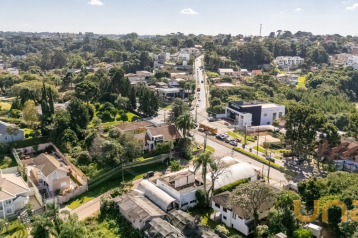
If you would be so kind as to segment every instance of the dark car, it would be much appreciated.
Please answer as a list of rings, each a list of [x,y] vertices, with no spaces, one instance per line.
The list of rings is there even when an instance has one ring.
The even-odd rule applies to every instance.
[[[272,161],[270,162],[275,163],[275,159],[271,158],[267,158],[267,160]]]
[[[154,176],[154,172],[152,171],[150,171],[146,173],[143,177],[143,179],[149,179],[149,178]]]
[[[241,143],[241,139],[237,139],[235,140],[239,143]]]
[[[216,134],[216,139],[222,140],[221,135],[219,133],[217,136]]]
[[[200,82],[203,83],[203,80]]]

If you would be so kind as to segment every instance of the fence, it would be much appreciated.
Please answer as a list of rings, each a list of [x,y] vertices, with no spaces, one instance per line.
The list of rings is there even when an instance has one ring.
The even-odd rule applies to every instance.
[[[5,169],[1,169],[2,174],[10,174],[14,173],[18,171],[18,167],[16,166],[14,167],[10,167]]]
[[[21,174],[22,178],[26,181],[27,181],[27,177],[25,172],[24,167],[18,155],[17,151],[13,148],[11,148],[12,152],[13,155],[16,161],[17,165],[17,172],[18,170]]]
[[[34,192],[34,195],[37,200],[42,207],[44,205],[43,202],[41,194],[40,194],[38,189],[36,185],[35,185],[31,179],[28,179],[29,183],[30,182],[32,186],[30,190]]]
[[[81,186],[74,190],[73,190],[65,195],[63,196],[58,196],[58,203],[61,204],[62,204],[68,201],[72,198],[77,196],[83,193],[88,190],[87,184],[86,186]]]

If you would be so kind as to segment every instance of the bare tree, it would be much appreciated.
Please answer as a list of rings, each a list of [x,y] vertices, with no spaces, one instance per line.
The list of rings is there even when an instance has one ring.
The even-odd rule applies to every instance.
[[[275,200],[275,193],[271,186],[260,181],[251,182],[239,185],[232,193],[230,198],[231,204],[240,208],[244,212],[245,217],[249,217],[254,216],[255,237],[257,237],[256,234],[257,231],[256,228],[259,221],[259,209],[267,204],[273,204]]]
[[[210,164],[210,172],[208,173],[210,177],[211,181],[211,184],[208,190],[208,201],[210,201],[210,198],[213,196],[215,187],[215,183],[218,179],[223,177],[225,178],[229,177],[232,173],[230,168],[229,168],[228,164],[223,161],[222,158],[212,156],[212,160]]]
[[[12,126],[7,126],[6,129],[6,133],[11,136],[12,140],[13,143],[13,136],[18,134],[19,130],[19,127],[15,125],[10,125]]]

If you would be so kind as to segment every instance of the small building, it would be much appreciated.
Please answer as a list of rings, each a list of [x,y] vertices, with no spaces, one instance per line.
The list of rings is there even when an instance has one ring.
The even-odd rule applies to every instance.
[[[29,202],[29,198],[28,194],[30,190],[26,183],[19,174],[13,174],[15,173],[7,174],[3,174],[1,170],[0,175],[0,185],[1,189],[0,194],[0,218],[6,218],[12,215],[17,211],[24,208],[25,205]]]
[[[137,81],[139,77],[139,79],[145,79],[145,77],[154,75],[150,72],[146,71],[136,71]]]
[[[19,129],[17,134],[13,135],[9,135],[6,131],[6,128],[11,126],[15,126],[14,124],[4,123],[6,122],[0,121],[0,142],[5,143],[16,141],[23,140],[25,136],[24,135],[24,130],[20,129]]]
[[[252,70],[252,76],[262,75],[262,70]]]
[[[216,83],[215,86],[223,89],[226,89],[230,87],[232,87],[236,86],[230,83]]]
[[[168,84],[164,82],[156,82],[156,86],[159,88],[168,88]]]
[[[319,226],[311,223],[307,224],[304,227],[312,232],[313,235],[318,238],[321,237],[321,233],[322,227]]]
[[[233,69],[229,69],[219,68],[218,71],[219,74],[222,75],[232,75],[234,73]]]
[[[147,198],[165,212],[167,212],[178,207],[179,204],[177,200],[168,194],[151,182],[147,180],[144,180],[139,183],[138,188],[144,195]]]
[[[140,230],[144,229],[148,227],[148,223],[153,219],[158,218],[165,218],[166,213],[157,206],[147,198],[144,195],[142,191],[134,190],[126,194],[114,198],[111,200],[118,204],[119,212],[130,222],[131,222],[133,227]]]
[[[179,209],[185,209],[192,206],[196,205],[195,193],[198,188],[202,188],[202,183],[195,179],[195,174],[188,170],[186,171],[180,171],[165,175],[157,179],[157,186],[164,191],[179,201]]]
[[[239,127],[250,126],[268,125],[272,125],[273,121],[278,119],[285,115],[285,106],[272,103],[262,103],[255,101],[246,104],[242,101],[234,101],[230,102],[228,107],[226,107],[226,112],[227,117],[232,119],[236,122]]]
[[[138,81],[138,79],[137,75],[132,73],[129,73],[124,75],[125,77],[129,77],[128,78],[132,84],[133,81],[134,82]]]
[[[287,84],[290,83],[290,77],[286,74],[280,74],[276,75],[277,82],[278,81],[281,83]]]
[[[240,72],[241,77],[242,76],[246,76],[249,75],[249,71],[246,69],[241,69]]]
[[[145,238],[159,238],[157,237],[164,238],[186,238],[178,229],[166,221],[160,218],[153,218],[149,223],[149,228],[144,232],[145,234]]]
[[[7,68],[7,72],[9,72],[11,74],[18,75],[19,74],[19,70],[16,68]]]
[[[279,66],[298,66],[304,63],[304,59],[298,56],[293,56],[295,57],[289,56],[278,56],[280,57],[276,57],[275,61],[274,59],[274,64],[275,64]]]
[[[315,73],[319,71],[318,67],[311,67],[311,72]]]
[[[177,128],[175,125],[163,125],[163,126],[148,128],[147,131],[148,140],[147,141],[149,151],[154,150],[155,150],[155,145],[158,143],[170,141],[174,141],[179,139],[182,138],[182,137]]]
[[[221,221],[225,223],[229,227],[231,227],[239,231],[245,235],[249,235],[253,231],[254,227],[254,218],[253,214],[247,214],[240,208],[231,204],[230,199],[231,192],[227,191],[214,196],[213,196],[211,200],[211,206],[216,213],[209,218],[217,222]],[[259,218],[260,220],[268,216],[270,208],[274,206],[272,202],[266,202],[260,207],[259,212]]]

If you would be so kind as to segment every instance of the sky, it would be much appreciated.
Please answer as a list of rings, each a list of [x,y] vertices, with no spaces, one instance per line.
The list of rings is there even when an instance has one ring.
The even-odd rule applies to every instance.
[[[358,34],[358,0],[273,0],[0,0],[0,31],[51,32],[93,32],[97,34],[124,34],[133,32],[144,35],[168,34],[176,32],[213,35],[222,34],[228,34],[259,35],[260,29],[262,23],[262,35],[269,35],[270,32],[280,30],[288,30],[294,33],[298,31],[307,31],[316,34],[329,34],[354,35]]]

